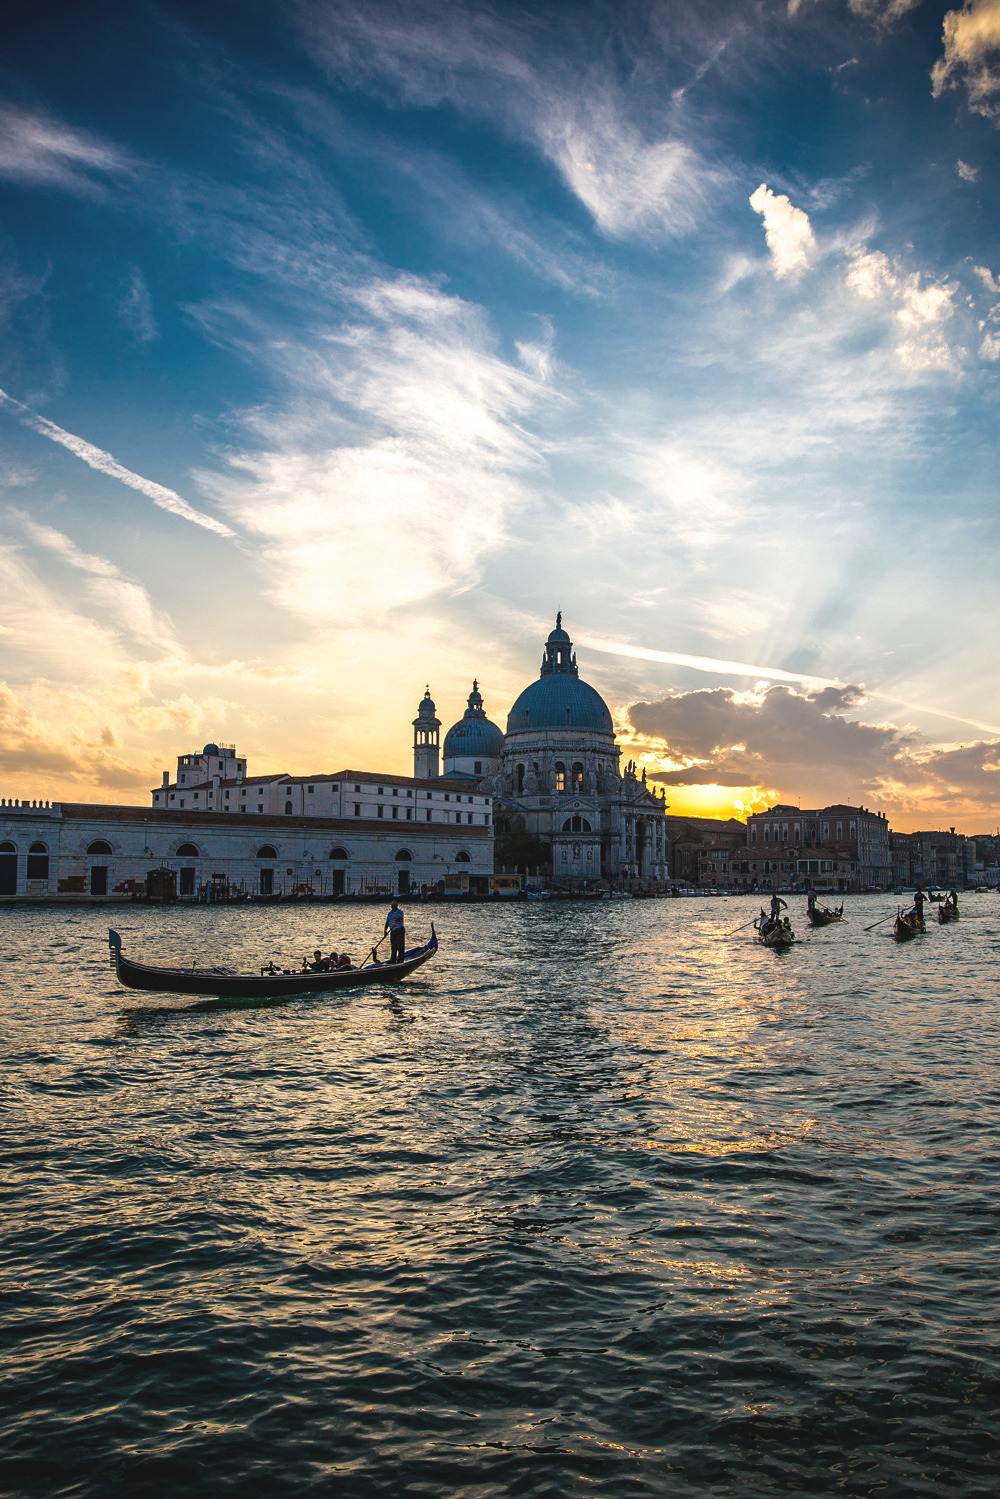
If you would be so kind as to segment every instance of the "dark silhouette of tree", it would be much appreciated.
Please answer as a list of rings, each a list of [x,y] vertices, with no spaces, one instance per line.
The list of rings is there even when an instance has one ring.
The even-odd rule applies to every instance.
[[[517,872],[527,874],[537,869],[548,869],[551,862],[550,849],[543,839],[528,830],[525,817],[522,813],[499,802],[494,802],[494,812],[495,866],[498,871]]]

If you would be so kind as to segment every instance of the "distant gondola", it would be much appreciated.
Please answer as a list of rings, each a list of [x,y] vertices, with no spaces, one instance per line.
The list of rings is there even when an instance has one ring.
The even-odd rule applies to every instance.
[[[272,998],[331,992],[344,988],[399,981],[434,956],[438,945],[435,929],[432,922],[430,942],[406,953],[402,962],[382,963],[374,960],[356,969],[317,972],[313,971],[242,974],[227,968],[163,968],[136,963],[123,955],[120,934],[109,929],[111,964],[120,982],[126,987],[143,990],[231,998]]]
[[[807,907],[807,916],[810,923],[814,927],[821,927],[843,920],[843,902],[839,907],[832,910],[825,908],[821,910],[814,907]]]
[[[753,923],[757,934],[756,941],[764,946],[777,950],[788,949],[795,941],[795,935],[787,918],[777,920],[767,916],[762,908],[759,918]]]
[[[944,924],[950,921],[957,920],[959,916],[957,904],[948,901],[938,907],[938,918],[940,924]]]
[[[893,929],[893,936],[897,942],[906,941],[925,931],[923,919],[911,912],[905,914],[898,910]]]

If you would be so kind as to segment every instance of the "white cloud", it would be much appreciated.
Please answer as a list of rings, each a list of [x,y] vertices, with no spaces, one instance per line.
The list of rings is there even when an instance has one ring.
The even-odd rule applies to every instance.
[[[88,576],[87,593],[94,604],[105,610],[115,629],[124,632],[145,645],[153,646],[159,653],[181,654],[174,636],[172,621],[154,608],[146,588],[123,577],[119,569],[106,558],[84,552],[65,534],[50,526],[38,523],[22,512],[11,507],[6,513],[29,539],[67,565]]]
[[[0,176],[44,186],[55,186],[91,195],[100,190],[98,179],[103,176],[118,176],[131,170],[130,160],[123,152],[87,134],[42,114],[24,111],[8,105],[0,108]]]
[[[888,307],[899,334],[897,353],[902,363],[912,371],[957,368],[956,355],[946,336],[944,326],[953,315],[955,295],[958,289],[954,283],[928,280],[918,272],[906,273],[883,253],[860,246],[849,252],[849,264],[845,279],[848,288],[866,301],[879,302]]]
[[[977,168],[959,159],[957,163],[957,170],[959,175],[964,181],[972,183],[977,181],[979,173]]]
[[[197,510],[173,490],[145,478],[124,467],[113,456],[81,438],[64,430],[0,390],[0,406],[12,412],[23,425],[65,448],[93,469],[106,475],[147,496],[158,507],[222,536],[231,537],[234,533],[219,521]]]
[[[765,184],[761,184],[749,198],[750,206],[763,217],[766,242],[770,251],[776,277],[796,277],[809,267],[810,252],[815,248],[815,240],[808,216],[804,211],[792,205],[787,196],[774,194]]]
[[[709,180],[718,180],[719,173],[710,173],[697,153],[679,138],[645,141],[638,130],[625,119],[609,95],[586,103],[573,96],[554,99],[539,113],[536,124],[539,143],[559,169],[570,188],[590,211],[598,227],[610,237],[650,234],[676,237],[694,228]]]
[[[481,310],[414,277],[378,280],[358,289],[356,299],[369,318],[321,335],[311,347],[276,339],[245,321],[232,332],[230,313],[211,307],[197,311],[218,337],[256,338],[258,358],[287,383],[289,396],[279,408],[244,413],[242,449],[231,454],[232,477],[204,476],[201,482],[256,540],[268,591],[283,608],[317,622],[383,618],[387,611],[405,609],[442,591],[464,590],[478,580],[484,556],[504,543],[509,518],[527,500],[521,477],[541,463],[538,446],[520,423],[538,401],[554,399],[545,384],[498,356]]]
[[[708,189],[723,178],[722,170],[709,167],[698,151],[673,128],[660,134],[639,129],[627,93],[613,80],[611,70],[568,62],[561,48],[550,46],[533,58],[528,29],[502,18],[502,12],[482,7],[393,4],[303,5],[300,11],[310,42],[329,71],[355,85],[362,76],[411,103],[437,105],[447,99],[476,114],[487,115],[513,135],[530,140],[555,165],[569,188],[587,208],[601,232],[610,237],[651,236],[671,238],[688,232],[698,219]]]
[[[944,52],[932,70],[932,92],[936,98],[946,89],[965,83],[970,109],[988,117],[1000,117],[1000,100],[996,97],[1000,91],[1000,0],[967,0],[962,9],[946,12],[943,25]]]
[[[854,14],[882,23],[890,23],[908,12],[918,4],[920,0],[848,0],[849,8]],[[788,13],[793,16],[799,12],[808,0],[788,0]]]

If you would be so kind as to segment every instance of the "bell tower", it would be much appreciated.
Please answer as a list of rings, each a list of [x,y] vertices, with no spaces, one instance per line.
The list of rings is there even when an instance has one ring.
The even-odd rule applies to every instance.
[[[429,684],[419,705],[417,717],[413,720],[414,734],[414,777],[418,779],[435,779],[440,775],[439,764],[440,722],[436,715],[435,705],[430,696]]]

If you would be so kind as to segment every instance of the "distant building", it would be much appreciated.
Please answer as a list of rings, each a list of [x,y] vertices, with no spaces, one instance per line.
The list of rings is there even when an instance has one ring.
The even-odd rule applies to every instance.
[[[471,888],[485,891],[493,868],[492,800],[464,783],[441,778],[431,781],[347,771],[306,782],[304,778],[265,778],[266,804],[256,804],[259,781],[247,781],[254,795],[248,805],[219,803],[220,787],[204,782],[185,788],[184,803],[162,808],[69,803],[0,802],[0,897],[128,897],[155,889],[158,894],[190,899],[219,899],[233,895],[356,894],[378,890],[395,894],[442,887],[447,875],[468,874]]]
[[[611,880],[665,880],[668,875],[663,799],[647,786],[645,771],[640,776],[634,763],[619,771],[620,752],[610,712],[597,690],[580,679],[572,642],[558,615],[555,628],[547,638],[538,679],[523,690],[509,711],[503,743],[500,772],[493,785],[497,795],[524,816],[527,828],[550,847],[554,881]]]
[[[782,882],[807,888],[821,886],[840,891],[890,889],[893,883],[893,862],[888,821],[885,814],[840,803],[812,810],[780,803],[747,819],[747,858],[763,884],[784,876]]]

